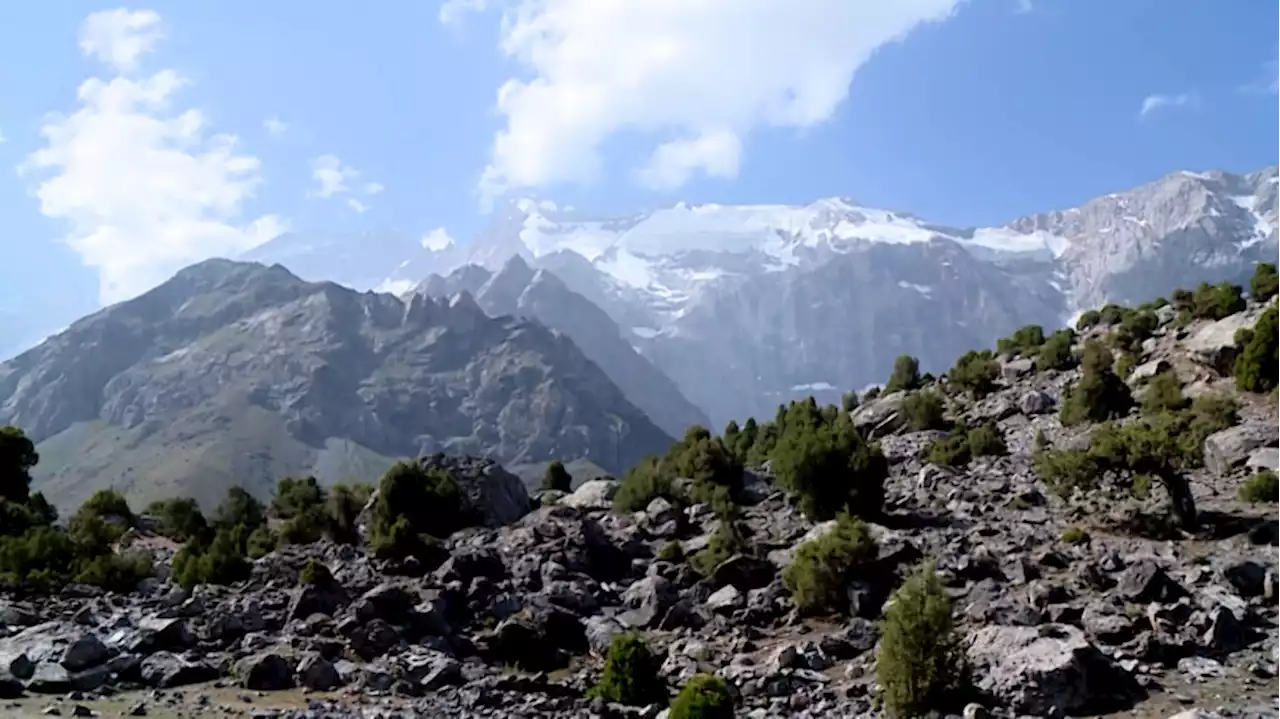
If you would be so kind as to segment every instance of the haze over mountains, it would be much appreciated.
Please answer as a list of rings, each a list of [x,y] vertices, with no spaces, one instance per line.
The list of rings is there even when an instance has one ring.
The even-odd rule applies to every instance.
[[[616,474],[664,448],[688,426],[772,416],[778,404],[802,395],[835,402],[842,391],[885,380],[897,355],[917,355],[924,370],[943,371],[966,350],[988,347],[1023,324],[1062,325],[1080,309],[1109,301],[1138,302],[1201,281],[1240,280],[1277,253],[1277,168],[1246,175],[1179,172],[1128,192],[1107,195],[1073,209],[1028,216],[999,227],[958,229],[836,198],[802,206],[684,206],[621,218],[597,218],[529,200],[513,201],[474,242],[433,251],[393,233],[288,235],[264,245],[239,261],[212,260],[190,267],[151,292],[88,316],[39,346],[0,365],[0,424],[19,424],[39,443],[38,485],[62,504],[77,503],[93,489],[112,485],[138,500],[183,493],[211,503],[235,482],[264,493],[282,475],[315,474],[326,482],[372,478],[397,457],[436,451],[480,453],[513,465],[580,458]]]
[[[471,270],[418,285],[430,274],[446,276],[469,264],[497,272],[514,256],[554,274],[563,285],[603,310],[618,325],[624,339],[661,370],[717,426],[730,419],[771,413],[779,402],[811,393],[828,402],[845,390],[884,380],[897,354],[918,355],[924,368],[938,372],[966,350],[985,346],[1023,324],[1062,325],[1080,310],[1110,301],[1140,302],[1184,285],[1248,276],[1254,262],[1277,255],[1277,167],[1248,174],[1179,171],[1132,190],[1104,195],[1075,208],[1024,216],[998,227],[953,228],[901,213],[862,207],[845,197],[820,200],[806,206],[678,206],[629,216],[597,217],[529,198],[512,201],[474,241],[434,251],[385,233],[350,237],[345,245],[333,236],[285,235],[255,250],[246,258],[283,263],[311,279],[327,279],[360,288],[398,291],[477,287],[485,273]],[[359,262],[345,261],[359,247]]]

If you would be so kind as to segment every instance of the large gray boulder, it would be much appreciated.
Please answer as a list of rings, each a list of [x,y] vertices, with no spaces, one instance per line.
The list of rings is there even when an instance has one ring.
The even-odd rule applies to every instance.
[[[511,524],[530,512],[533,506],[524,483],[516,476],[491,459],[461,455],[432,454],[418,459],[419,464],[426,469],[443,469],[451,473],[457,481],[463,497],[466,510],[470,511],[480,524],[487,527],[496,527]]]
[[[1252,328],[1256,323],[1259,316],[1258,312],[1245,312],[1232,315],[1204,326],[1183,343],[1194,360],[1223,374],[1229,374],[1238,353],[1238,348],[1235,342],[1235,333],[1242,328]]]
[[[1277,445],[1277,431],[1275,425],[1261,422],[1247,422],[1242,424],[1216,432],[1205,439],[1203,448],[1206,468],[1219,475],[1229,474],[1235,468],[1246,463],[1253,452],[1259,448]]]
[[[967,655],[975,670],[974,674],[978,687],[1018,713],[1039,716],[1072,714],[1132,695],[1135,690],[1133,680],[1090,643],[1082,631],[1069,625],[1050,624],[1037,627],[997,625],[982,627],[968,637]]]
[[[850,416],[855,426],[871,437],[881,437],[895,432],[905,426],[906,418],[901,409],[903,400],[906,396],[906,392],[893,392],[874,399],[854,409]]]
[[[618,489],[620,483],[614,479],[601,479],[588,480],[578,487],[571,493],[561,499],[560,504],[584,510],[608,510],[612,505],[612,500]]]

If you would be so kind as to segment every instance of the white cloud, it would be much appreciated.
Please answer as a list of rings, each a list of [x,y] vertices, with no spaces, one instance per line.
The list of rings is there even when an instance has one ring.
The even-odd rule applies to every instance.
[[[268,134],[274,137],[282,137],[288,130],[288,124],[275,117],[265,119],[263,124]]]
[[[1145,117],[1150,114],[1165,109],[1179,107],[1193,106],[1196,102],[1196,96],[1190,93],[1171,94],[1155,94],[1147,96],[1143,101],[1139,113],[1139,117]]]
[[[95,12],[86,17],[81,26],[79,36],[79,45],[82,52],[95,58],[120,73],[128,73],[136,70],[139,57],[150,51],[163,37],[161,18],[158,13],[148,10],[133,11],[122,8],[114,10]]]
[[[361,172],[353,167],[343,164],[339,158],[333,155],[323,155],[311,160],[312,176],[316,183],[316,187],[308,193],[311,197],[330,198],[352,194],[358,191],[351,186],[361,177]],[[368,181],[359,186],[359,192],[367,196],[379,194],[386,188],[378,182]],[[357,213],[363,213],[369,209],[368,205],[355,198],[348,198],[346,204]]]
[[[428,232],[421,240],[421,245],[426,249],[434,251],[440,251],[454,245],[455,241],[443,227],[439,227]]]
[[[508,79],[497,91],[497,108],[507,123],[494,139],[490,161],[481,178],[481,194],[488,199],[511,188],[591,181],[601,171],[601,143],[621,130],[659,136],[668,143],[656,148],[639,175],[641,180],[669,187],[699,171],[716,176],[733,176],[743,139],[757,127],[808,127],[827,121],[845,98],[854,73],[881,46],[902,38],[923,22],[946,19],[961,0],[790,0],[506,0],[500,35],[499,50],[522,64],[531,77]],[[485,2],[455,0],[441,9],[441,21],[455,23],[466,10],[485,9]]]
[[[441,6],[439,13],[439,21],[446,25],[457,25],[467,13],[484,11],[487,6],[486,0],[446,0]]]
[[[1034,9],[1033,0],[1015,0],[1015,12],[1019,14],[1024,14],[1032,12]]]
[[[287,222],[270,214],[241,222],[242,209],[261,183],[259,159],[239,151],[235,135],[211,134],[199,109],[175,110],[173,97],[188,83],[176,70],[167,69],[139,76],[91,77],[78,86],[77,107],[69,114],[49,115],[40,130],[45,143],[18,167],[22,176],[39,178],[34,190],[43,214],[67,223],[65,241],[99,276],[99,296],[103,304],[127,299],[165,280],[184,265],[214,256],[232,256],[268,240],[286,229]],[[137,58],[162,35],[159,17],[151,12],[90,14],[81,31],[81,51],[102,61],[109,69],[134,72]]]

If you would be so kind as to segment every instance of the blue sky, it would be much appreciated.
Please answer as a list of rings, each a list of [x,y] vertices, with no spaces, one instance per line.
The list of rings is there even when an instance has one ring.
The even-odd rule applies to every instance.
[[[127,7],[63,0],[0,4],[0,167],[0,211],[7,262],[0,266],[0,310],[67,321],[101,304],[145,289],[188,262],[253,244],[285,229],[353,231],[389,227],[417,236],[440,229],[463,241],[485,223],[484,199],[505,192],[536,195],[584,208],[631,210],[676,202],[803,202],[834,194],[956,225],[999,223],[1030,212],[1065,207],[1184,168],[1248,171],[1277,162],[1277,4],[1255,0],[1209,3],[1198,0],[721,0],[717,2],[569,0],[454,0],[448,2],[161,1]],[[0,313],[0,337],[13,334],[20,319]]]

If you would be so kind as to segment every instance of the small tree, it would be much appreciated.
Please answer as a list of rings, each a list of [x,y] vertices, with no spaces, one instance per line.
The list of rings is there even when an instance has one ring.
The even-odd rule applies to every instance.
[[[901,355],[895,361],[893,371],[888,382],[884,387],[883,393],[889,393],[902,390],[913,390],[920,387],[919,363],[916,358],[908,355]]]
[[[572,488],[572,477],[566,469],[563,463],[559,460],[553,460],[548,465],[545,470],[542,481],[542,489],[566,492],[570,492]]]
[[[1098,341],[1092,339],[1085,346],[1082,358],[1082,375],[1078,382],[1066,390],[1060,414],[1064,425],[1073,425],[1088,421],[1100,421],[1125,415],[1132,405],[1132,398],[1126,385],[1115,373],[1112,367],[1114,360],[1110,351]]]
[[[734,700],[727,684],[717,676],[700,672],[691,677],[671,704],[668,714],[668,719],[734,719]]]
[[[1188,402],[1181,390],[1181,384],[1176,374],[1172,371],[1166,371],[1155,374],[1148,382],[1142,397],[1141,408],[1143,414],[1148,415],[1155,414],[1160,412],[1181,410],[1187,406]]]
[[[589,695],[612,702],[635,706],[647,706],[651,704],[665,704],[668,698],[666,686],[659,674],[660,663],[640,636],[632,634],[621,634],[613,637],[606,654],[603,674],[599,682],[590,690]]]
[[[1259,318],[1236,360],[1234,368],[1236,387],[1243,391],[1260,393],[1269,391],[1277,387],[1280,362],[1278,335],[1280,331],[1280,315],[1275,307],[1269,307]]]
[[[933,429],[939,429],[945,426],[944,420],[945,404],[941,395],[928,389],[910,393],[903,399],[902,410],[906,417],[908,426],[912,429],[917,431]]]
[[[861,516],[874,516],[879,513],[884,499],[884,482],[888,474],[888,465],[878,446],[868,443],[856,430],[845,414],[831,423],[814,426],[804,425],[787,427],[772,454],[772,466],[780,486],[798,499],[801,510],[811,519],[820,520],[829,519],[844,509]]]
[[[876,674],[884,706],[892,716],[922,716],[933,710],[945,708],[962,688],[967,677],[960,641],[952,620],[950,602],[932,564],[927,562],[896,591],[886,613],[876,660]]]
[[[1029,356],[1034,355],[1045,341],[1044,329],[1037,325],[1028,325],[1018,329],[1010,338],[1003,338],[997,341],[997,351],[1001,354],[1008,354],[1018,356]]]
[[[842,394],[841,403],[841,409],[845,412],[851,412],[859,406],[859,400],[856,391],[851,390]]]
[[[1036,357],[1036,367],[1038,371],[1059,370],[1068,369],[1074,364],[1071,349],[1075,339],[1075,333],[1069,329],[1062,329],[1052,333],[1041,346]]]
[[[985,396],[995,389],[995,382],[999,375],[999,366],[990,351],[970,351],[961,357],[956,364],[948,373],[948,378],[956,385],[969,391],[976,400]]]
[[[783,585],[790,593],[794,604],[804,612],[840,611],[846,609],[845,588],[853,574],[861,566],[875,558],[877,551],[876,543],[861,520],[841,514],[835,528],[818,538],[801,544],[797,549],[792,562],[783,572]]]
[[[1277,503],[1280,492],[1280,480],[1275,472],[1270,470],[1264,470],[1252,476],[1241,485],[1238,490],[1238,496],[1240,500],[1254,504],[1264,503],[1273,504]]]
[[[1280,289],[1280,277],[1278,277],[1276,264],[1263,262],[1257,264],[1253,275],[1250,281],[1250,293],[1256,302],[1265,302],[1275,296]]]
[[[28,499],[31,479],[30,470],[38,463],[39,457],[32,442],[21,429],[13,426],[0,427],[0,500],[25,504]]]
[[[158,532],[162,535],[181,542],[202,536],[208,531],[208,524],[196,501],[190,498],[173,498],[153,502],[144,509],[144,514],[156,517],[159,521]]]

